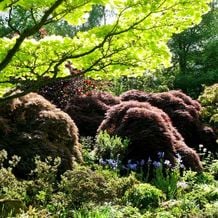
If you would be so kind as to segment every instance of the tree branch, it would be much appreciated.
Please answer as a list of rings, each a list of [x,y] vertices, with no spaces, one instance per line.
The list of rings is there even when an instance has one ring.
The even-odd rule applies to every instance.
[[[15,32],[19,33],[20,35],[20,31],[13,26],[11,22],[12,20],[12,15],[13,7],[11,6],[9,10],[9,15],[8,22],[8,26]]]
[[[119,24],[120,18],[122,15],[129,7],[128,7],[124,9],[123,9],[118,16],[118,18],[112,29],[104,38],[101,43],[100,43],[88,51],[79,54],[71,55],[65,58],[67,59],[65,60],[70,59],[74,59],[82,57],[87,55],[90,54],[103,46],[107,41],[109,39],[114,36],[122,34],[127,32],[134,28],[148,18],[151,14],[155,13],[157,12],[153,11],[150,12],[141,19],[131,25],[127,28],[116,32],[116,30]],[[159,5],[158,9],[167,1],[165,0]]]
[[[47,10],[41,19],[39,23],[38,23],[34,26],[23,31],[17,39],[13,47],[9,50],[7,54],[0,64],[0,73],[9,63],[12,59],[13,57],[19,49],[24,40],[28,37],[32,35],[38,31],[44,24],[48,18],[53,12],[64,0],[56,0],[54,4]]]

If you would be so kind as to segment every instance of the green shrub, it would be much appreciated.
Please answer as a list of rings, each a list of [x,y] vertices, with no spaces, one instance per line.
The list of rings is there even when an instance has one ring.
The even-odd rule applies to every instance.
[[[94,204],[102,204],[106,202],[117,203],[122,203],[121,199],[124,195],[125,192],[129,189],[135,184],[139,183],[133,175],[126,177],[118,177],[117,173],[113,171],[98,169],[96,171],[92,171],[90,168],[83,166],[77,166],[75,170],[65,172],[61,179],[60,183],[58,187],[58,192],[52,195],[52,199],[50,207],[53,211],[63,209],[63,208],[71,210],[80,208],[91,203]]]
[[[196,185],[192,191],[189,193],[185,195],[189,197],[188,198],[194,201],[197,201],[200,207],[204,207],[204,203],[207,203],[215,201],[218,199],[218,193],[217,184],[209,184],[211,185],[205,184],[199,184],[201,185]]]
[[[58,173],[58,168],[61,162],[60,158],[56,158],[54,159],[50,157],[46,157],[48,158],[44,161],[41,161],[39,157],[36,157],[35,160],[36,168],[31,172],[34,176],[33,180],[27,181],[26,190],[27,195],[25,200],[27,205],[32,205],[36,207],[46,207],[46,205],[50,202],[53,197],[53,193],[56,189],[58,182],[57,171]]]
[[[118,175],[115,171],[107,170],[102,170],[104,171],[100,171],[100,172],[108,182],[108,187],[113,190],[114,194],[115,192],[116,199],[113,201],[119,204],[120,202],[122,205],[123,201],[122,199],[125,194],[126,191],[130,189],[136,184],[140,184],[140,182],[136,179],[136,175],[133,173],[132,172],[129,176],[123,177],[119,177],[119,173]]]
[[[88,137],[82,136],[80,138],[80,142],[82,146],[82,155],[85,165],[87,165],[92,166],[95,162],[95,157],[93,152],[92,152],[94,148],[95,144],[95,138],[91,136],[86,136]]]
[[[82,208],[74,212],[73,215],[74,218],[110,218],[111,216],[111,211],[109,207],[98,207],[94,208],[91,208],[93,209],[87,208]]]
[[[216,180],[218,180],[218,160],[213,160],[210,166],[209,170],[212,175],[213,175]]]
[[[155,217],[162,218],[186,217],[199,217],[199,215],[201,215],[200,211],[195,202],[191,201],[187,199],[184,199],[180,200],[172,200],[165,202],[162,203],[160,207],[155,210],[150,217],[152,218]]]
[[[47,208],[37,208],[30,206],[29,207],[29,208],[25,210],[21,210],[20,213],[16,214],[16,218],[40,218],[38,217],[43,218],[52,218],[57,217],[59,216],[55,216],[48,212],[49,211],[45,209]],[[9,218],[15,218],[15,216],[11,217]]]
[[[105,131],[101,131],[98,135],[96,140],[96,144],[97,156],[103,158],[107,158],[116,159],[119,157],[122,159],[126,151],[126,149],[129,143],[129,141],[127,138],[123,139],[121,137],[115,136],[111,136]]]
[[[183,178],[183,180],[189,184],[192,188],[196,185],[199,184],[213,184],[214,182],[214,178],[212,174],[208,172],[197,173],[192,171],[185,171]]]
[[[131,205],[140,209],[143,209],[151,207],[158,207],[161,201],[164,197],[164,195],[162,191],[151,185],[147,183],[141,183],[139,184],[135,184],[133,187],[126,191],[124,198],[124,201],[126,201],[126,203]]]
[[[112,201],[116,194],[114,193],[113,189],[109,189],[107,181],[100,173],[92,171],[89,167],[79,166],[77,168],[71,171],[67,171],[62,175],[60,183],[58,187],[59,193],[55,196],[58,200],[62,199],[64,205],[74,208],[77,208],[83,205],[91,202],[94,203],[99,203],[103,202]]]
[[[203,92],[199,97],[198,99],[201,103],[203,107],[201,113],[201,115],[204,121],[208,122],[212,125],[217,129],[218,129],[218,83],[214,84],[214,85],[206,87],[205,88]]]
[[[1,150],[0,153],[0,199],[15,199],[24,200],[24,199],[26,195],[26,185],[28,185],[24,182],[17,180],[13,173],[12,174],[13,167],[15,167],[18,162],[19,162],[20,158],[16,156],[12,156],[12,159],[10,160],[7,159],[7,153],[5,150]],[[3,164],[3,163],[7,165],[9,167],[4,167]]]
[[[11,160],[7,160],[7,152],[1,150],[0,155],[0,199],[1,199],[8,204],[8,201],[11,205],[11,202],[19,202],[19,204],[26,208],[31,207],[26,211],[24,211],[21,213],[27,215],[32,214],[40,214],[49,213],[46,207],[49,203],[53,197],[53,194],[58,183],[57,174],[57,169],[60,163],[60,158],[53,159],[49,157],[43,162],[36,158],[35,162],[36,164],[36,169],[32,172],[34,175],[33,180],[19,180],[14,176],[13,171],[13,167],[16,167],[16,165],[19,160],[18,156],[13,156]],[[3,162],[8,164],[6,169],[3,165]],[[19,211],[15,208],[16,213]],[[14,212],[12,216],[15,216]],[[43,207],[43,209],[38,209]],[[38,217],[43,217],[39,215]]]
[[[178,200],[173,199],[173,200],[166,201],[161,203],[160,207],[156,209],[156,210],[149,213],[148,212],[146,213],[147,217],[168,217],[197,217],[201,218],[208,217],[216,217],[217,212],[218,210],[216,206],[217,206],[217,197],[218,199],[217,193],[218,195],[216,184],[206,185],[208,184],[202,184],[198,185],[193,185],[192,189],[189,189],[188,192],[184,193]],[[147,215],[150,214],[150,216]]]
[[[217,184],[211,184],[209,185],[205,184],[201,184],[199,185],[195,185],[191,191],[183,196],[182,201],[181,208],[183,211],[183,215],[186,211],[187,214],[192,214],[196,213],[195,217],[205,217],[216,217],[217,213],[217,208],[213,207],[218,204],[216,203],[218,198]]]
[[[142,216],[137,208],[130,206],[125,206],[115,205],[105,204],[107,205],[98,206],[94,205],[93,204],[91,208],[82,208],[74,212],[73,215],[74,218],[128,218],[141,218]]]
[[[116,95],[120,95],[120,94],[129,90],[134,89],[141,90],[147,92],[158,92],[167,91],[174,86],[173,85],[173,84],[175,77],[172,73],[173,72],[168,73],[160,70],[158,70],[154,72],[145,72],[143,76],[133,77],[122,76],[122,77],[113,80],[110,85],[109,90],[110,91]]]
[[[213,202],[207,203],[203,206],[205,206],[204,213],[204,215],[203,216],[208,218],[213,217],[217,217],[218,211],[218,201]]]

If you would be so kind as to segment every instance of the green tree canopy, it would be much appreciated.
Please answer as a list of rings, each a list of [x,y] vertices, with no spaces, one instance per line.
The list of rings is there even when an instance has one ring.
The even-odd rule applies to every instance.
[[[174,65],[173,70],[179,72],[176,76],[175,84],[175,88],[179,88],[188,93],[196,97],[203,89],[203,85],[211,85],[218,81],[218,70],[217,66],[218,60],[218,48],[217,50],[218,42],[218,8],[214,0],[211,4],[211,10],[206,14],[202,18],[201,23],[180,33],[175,35],[170,41],[169,46],[173,53],[173,61]]]
[[[191,26],[200,22],[202,14],[207,13],[209,0],[158,0],[154,1],[142,0],[59,0],[49,0],[45,1],[37,0],[5,0],[0,2],[0,10],[5,12],[7,26],[13,30],[14,34],[10,37],[4,37],[0,38],[0,78],[1,88],[5,85],[17,85],[26,81],[34,81],[35,85],[38,81],[42,81],[46,78],[54,78],[70,75],[65,67],[65,63],[70,60],[73,64],[75,68],[82,69],[81,73],[85,74],[94,78],[107,78],[118,77],[122,75],[142,75],[145,69],[153,70],[164,66],[166,67],[170,65],[171,55],[167,43],[174,33],[178,33]],[[64,21],[70,25],[77,26],[86,23],[89,18],[88,13],[97,5],[108,8],[115,13],[113,17],[100,25],[93,24],[87,31],[80,31],[71,36],[51,35],[45,35],[38,38],[33,36],[38,33],[51,24]],[[18,25],[16,25],[14,13],[18,7],[28,12],[22,17],[26,18]],[[34,89],[33,86],[28,89]]]

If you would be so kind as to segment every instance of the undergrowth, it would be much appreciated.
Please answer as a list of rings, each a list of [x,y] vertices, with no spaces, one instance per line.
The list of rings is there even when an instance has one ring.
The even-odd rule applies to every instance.
[[[57,169],[60,163],[59,157],[53,160],[49,157],[43,162],[36,156],[36,168],[32,173],[35,175],[29,180],[19,180],[13,174],[13,169],[19,161],[19,157],[15,156],[9,160],[7,154],[4,150],[0,152],[0,211],[1,217],[53,217],[98,218],[124,218],[129,217],[133,218],[154,217],[168,218],[173,217],[216,217],[218,213],[218,188],[217,184],[218,166],[218,161],[211,156],[208,160],[206,156],[203,158],[205,171],[202,173],[197,173],[190,171],[184,169],[182,175],[180,167],[169,168],[163,172],[162,168],[166,166],[166,161],[160,161],[156,166],[154,176],[151,181],[146,181],[146,176],[130,164],[129,173],[124,176],[120,176],[119,165],[109,167],[112,162],[104,160],[106,165],[102,165],[103,160],[99,161],[100,156],[96,157],[92,150],[96,145],[92,143],[103,143],[98,140],[88,138],[83,138],[85,161],[84,165],[78,165],[72,170],[67,171],[60,177],[57,176]],[[111,139],[117,143],[113,148],[111,152],[108,147],[111,141],[107,138],[105,148],[109,153],[110,151],[113,158],[117,158],[118,154],[114,150],[122,152],[126,145],[127,141],[121,141],[116,138]],[[3,163],[7,162],[7,168]],[[141,162],[139,166],[143,166]],[[205,155],[201,153],[202,157]]]

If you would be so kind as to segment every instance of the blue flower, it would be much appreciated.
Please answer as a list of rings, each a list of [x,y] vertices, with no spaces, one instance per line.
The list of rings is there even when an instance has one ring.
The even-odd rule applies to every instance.
[[[157,153],[160,160],[161,159],[164,157],[164,152],[159,152]]]
[[[101,158],[100,160],[99,158],[99,164],[104,165],[106,165],[108,163]]]
[[[140,162],[140,165],[143,166],[145,165],[145,160],[143,158]]]
[[[117,168],[118,164],[117,161],[116,161],[112,159],[108,159],[106,160],[109,166],[113,168]]]
[[[132,159],[128,160],[128,164],[129,164],[133,161],[131,160]]]
[[[129,163],[128,162],[127,167],[132,170],[136,170],[137,168],[137,164],[135,163],[131,163],[133,164]]]
[[[185,168],[184,164],[180,164],[180,168],[182,169],[186,169]]]
[[[153,164],[154,167],[157,168],[161,167],[161,163],[157,161],[154,161]]]

